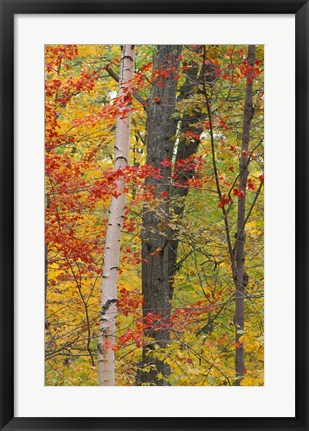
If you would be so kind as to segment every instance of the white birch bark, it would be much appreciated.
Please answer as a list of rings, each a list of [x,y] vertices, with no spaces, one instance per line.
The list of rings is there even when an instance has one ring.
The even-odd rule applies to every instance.
[[[126,195],[122,192],[124,184],[123,179],[117,182],[118,197],[112,197],[109,212],[109,217],[105,243],[102,288],[100,320],[100,333],[98,347],[98,365],[99,385],[104,386],[115,386],[115,360],[114,351],[111,347],[115,344],[115,339],[117,308],[117,292],[120,250],[120,242],[126,199]],[[118,116],[116,122],[116,129],[114,170],[123,169],[128,163],[130,143],[130,126],[131,108],[130,104],[125,104]],[[132,84],[134,60],[134,56],[133,45],[124,45],[122,54],[119,79],[118,96],[121,100],[126,99],[130,101],[132,94]]]

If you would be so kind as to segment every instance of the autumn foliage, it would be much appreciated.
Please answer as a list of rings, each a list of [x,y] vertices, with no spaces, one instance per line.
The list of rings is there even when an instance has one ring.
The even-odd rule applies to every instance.
[[[136,46],[136,61],[133,82],[133,97],[127,94],[117,98],[119,65],[121,54],[121,46],[87,45],[46,45],[45,50],[45,277],[46,284],[45,333],[46,385],[97,385],[97,349],[100,320],[100,304],[104,247],[110,199],[125,191],[127,199],[122,235],[118,286],[116,343],[104,346],[116,351],[116,385],[135,385],[143,347],[152,345],[151,356],[169,365],[168,385],[235,385],[235,350],[243,345],[245,370],[241,385],[263,385],[264,334],[263,265],[263,194],[264,184],[263,161],[263,47],[257,45],[254,64],[250,66],[247,56],[248,46],[184,46],[179,57],[179,71],[175,68],[155,70],[152,61],[156,46]],[[157,215],[156,230],[164,235],[171,231],[178,242],[176,271],[172,278],[173,294],[170,314],[145,309],[141,287],[142,265],[162,253],[162,248],[156,247],[143,262],[141,250],[144,211],[154,211]],[[173,117],[177,123],[173,155],[162,160],[158,166],[146,164],[147,114],[151,103],[160,106],[161,97],[150,98],[152,86],[156,85],[163,90],[170,75],[177,84],[176,108]],[[245,247],[247,283],[245,293],[245,324],[242,330],[235,323],[235,276],[232,263],[237,241],[237,207],[242,199],[245,204]],[[115,170],[113,162],[116,118],[130,105],[132,109],[130,157],[126,168]],[[249,150],[242,151],[242,141],[246,88],[252,84],[253,116],[251,120]],[[194,64],[197,68],[198,80],[190,97],[183,97],[186,80]],[[155,344],[148,328],[153,332],[169,329],[171,336],[168,345]],[[196,145],[196,152],[185,158],[176,158],[179,141]],[[240,159],[246,160],[248,172],[245,190],[240,188]],[[165,178],[168,171],[168,189],[155,185]],[[124,181],[124,191],[117,188],[119,178]],[[167,201],[169,205],[168,216],[161,211]],[[183,127],[189,117],[191,127]]]

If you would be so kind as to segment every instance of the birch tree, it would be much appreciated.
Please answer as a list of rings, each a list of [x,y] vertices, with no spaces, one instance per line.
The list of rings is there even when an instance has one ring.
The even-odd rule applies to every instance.
[[[45,136],[46,217],[45,234],[46,325],[45,330],[45,384],[52,386],[91,386],[99,384],[97,371],[100,359],[100,385],[259,386],[264,385],[264,266],[263,193],[264,187],[264,47],[257,45],[253,64],[252,48],[245,45],[203,45],[181,46],[135,46],[133,80],[124,80],[125,62],[132,63],[122,46],[96,45],[52,45],[45,48],[46,129]],[[130,158],[116,140],[120,127],[130,114]],[[101,294],[104,249],[108,227],[104,273],[104,298]],[[118,216],[124,207],[123,191],[126,199],[124,217]],[[102,314],[100,323],[100,303],[102,298]]]
[[[123,222],[126,199],[126,195],[123,191],[124,183],[124,179],[119,179],[116,184],[117,195],[112,197],[109,210],[109,217],[105,243],[100,318],[100,334],[98,346],[98,357],[99,365],[98,369],[99,379],[99,385],[104,386],[115,386],[115,360],[113,347],[115,343],[115,339],[117,308],[117,290],[119,266],[120,248],[120,241]],[[130,129],[132,89],[132,83],[134,63],[134,45],[124,45],[120,64],[120,71],[118,91],[118,99],[121,103],[116,122],[116,136],[114,150],[114,170],[124,169],[128,163],[130,144]]]

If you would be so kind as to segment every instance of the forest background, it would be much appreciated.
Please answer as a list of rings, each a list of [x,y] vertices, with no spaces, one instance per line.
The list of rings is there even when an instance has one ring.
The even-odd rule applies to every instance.
[[[46,310],[45,329],[46,385],[91,385],[104,384],[133,385],[263,385],[263,335],[264,331],[263,270],[263,46],[172,46],[48,45],[45,51],[46,83],[46,153],[46,221],[45,268]],[[113,267],[118,296],[104,297],[104,265],[107,251],[105,247],[112,201],[117,202],[126,195],[123,221],[119,225],[121,247],[119,264]],[[129,157],[116,166],[120,123],[129,123]],[[130,80],[123,79],[123,71],[132,68]],[[100,359],[106,366],[100,370]],[[127,59],[131,65],[123,67]]]

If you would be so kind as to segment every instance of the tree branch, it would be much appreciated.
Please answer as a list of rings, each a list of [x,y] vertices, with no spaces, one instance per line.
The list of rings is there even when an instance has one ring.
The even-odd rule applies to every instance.
[[[211,143],[212,159],[213,166],[215,178],[216,186],[219,199],[221,200],[222,196],[221,188],[219,178],[216,161],[215,152],[214,136],[213,132],[212,115],[208,96],[206,87],[205,76],[205,70],[206,50],[204,45],[203,48],[203,91],[205,99],[207,112],[209,120],[210,134]],[[233,250],[230,235],[230,230],[227,215],[224,206],[222,206],[222,210],[224,217],[224,221],[227,238],[228,246],[229,253],[231,262],[233,277],[235,274],[235,267]]]
[[[148,102],[140,96],[140,94],[134,91],[133,90],[132,94],[135,99],[142,104],[142,105],[146,112],[147,112],[147,110],[146,106]],[[110,76],[117,82],[119,82],[119,78],[117,74],[107,65],[106,67],[105,65],[105,69]]]

